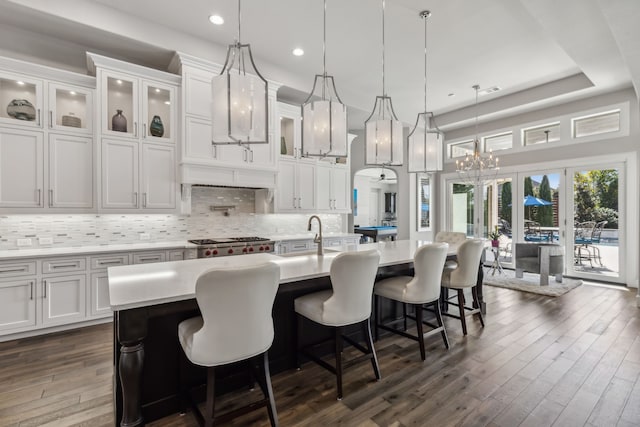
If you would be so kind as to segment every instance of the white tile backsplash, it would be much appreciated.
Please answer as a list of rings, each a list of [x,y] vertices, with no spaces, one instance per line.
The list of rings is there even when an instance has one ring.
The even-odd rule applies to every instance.
[[[255,192],[249,189],[241,189],[206,187],[193,187],[192,192],[192,212],[190,216],[162,214],[80,214],[76,215],[62,214],[34,215],[0,215],[0,250],[17,249],[17,239],[31,238],[34,248],[39,247],[37,237],[53,237],[53,244],[42,247],[56,247],[131,243],[140,242],[140,233],[150,234],[149,242],[217,237],[262,236],[299,234],[306,232],[309,214],[254,214]],[[318,215],[322,218],[323,232],[342,232],[342,215],[335,214]],[[225,217],[225,211],[212,211],[209,206],[231,206],[235,206]]]

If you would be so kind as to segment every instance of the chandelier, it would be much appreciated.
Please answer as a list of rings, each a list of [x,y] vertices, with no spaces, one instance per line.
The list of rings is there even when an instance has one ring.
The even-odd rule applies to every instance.
[[[321,157],[347,157],[348,153],[347,134],[347,110],[337,93],[333,76],[328,75],[326,69],[326,0],[324,0],[323,53],[323,74],[315,76],[314,84],[310,94],[302,106],[303,129],[302,136],[302,154],[306,157],[312,156]]]
[[[212,144],[217,145],[239,144],[237,145],[268,144],[268,84],[257,69],[252,56],[250,45],[241,43],[241,0],[238,0],[238,32],[237,39],[233,44],[229,45],[225,62],[221,74],[212,78]]]
[[[365,122],[365,165],[374,165],[397,166],[403,165],[403,150],[402,123],[398,120],[394,111],[391,98],[386,94],[385,79],[385,0],[382,0],[382,95],[376,97],[374,107],[372,112]]]
[[[434,122],[435,130],[431,126],[433,119],[433,113],[427,111],[427,20],[431,15],[431,11],[422,11],[419,15],[424,21],[424,32],[425,36],[424,45],[424,112],[418,113],[415,125],[408,137],[408,173],[421,172],[431,172],[443,170],[442,152],[442,134]]]
[[[468,153],[463,160],[456,160],[456,167],[459,177],[470,183],[480,183],[481,181],[493,179],[499,169],[498,162],[498,158],[493,156],[491,151],[488,156],[481,153],[478,135],[478,95],[479,85],[472,86],[476,93],[475,100],[476,115],[475,122],[475,138],[473,142],[473,153]]]

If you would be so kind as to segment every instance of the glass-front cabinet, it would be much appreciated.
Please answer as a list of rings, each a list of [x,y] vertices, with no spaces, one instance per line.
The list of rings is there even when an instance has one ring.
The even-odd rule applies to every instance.
[[[30,79],[21,75],[1,72],[0,77],[0,123],[8,125],[17,126],[42,127],[43,85],[43,81],[34,79]]]
[[[49,107],[47,121],[47,125],[49,129],[66,132],[73,132],[90,134],[92,130],[93,103],[91,90],[54,83],[49,83]]]
[[[175,87],[121,73],[105,71],[102,76],[102,133],[114,136],[148,140],[158,142],[174,142],[175,124]]]

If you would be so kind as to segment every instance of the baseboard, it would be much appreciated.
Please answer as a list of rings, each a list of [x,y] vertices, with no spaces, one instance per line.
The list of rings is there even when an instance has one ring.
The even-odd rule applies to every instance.
[[[0,342],[3,342],[32,337],[53,333],[86,327],[106,323],[113,322],[113,316],[109,316],[109,317],[94,319],[82,322],[69,324],[37,329],[5,335],[0,336]]]

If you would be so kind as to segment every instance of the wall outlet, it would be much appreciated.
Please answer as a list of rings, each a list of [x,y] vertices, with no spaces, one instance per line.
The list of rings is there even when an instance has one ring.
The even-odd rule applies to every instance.
[[[140,240],[150,240],[151,237],[149,233],[141,233],[139,234]]]
[[[17,239],[17,246],[20,247],[31,246],[32,244],[32,240],[29,238],[26,238],[22,239]]]
[[[39,237],[38,240],[39,244],[42,245],[52,245],[53,243],[53,238],[51,237]]]

